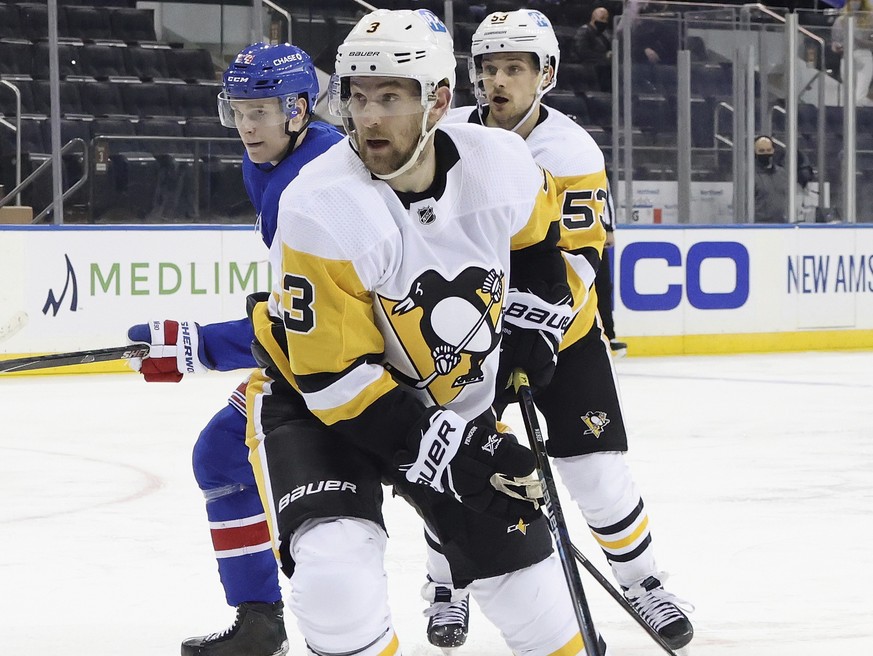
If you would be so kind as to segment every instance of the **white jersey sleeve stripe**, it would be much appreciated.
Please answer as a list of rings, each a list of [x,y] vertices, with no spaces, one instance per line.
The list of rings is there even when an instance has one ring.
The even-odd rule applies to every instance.
[[[344,375],[334,383],[318,391],[312,392],[302,392],[308,408],[314,412],[332,410],[351,402],[371,385],[375,384],[384,374],[385,370],[381,365],[369,364],[362,364]]]

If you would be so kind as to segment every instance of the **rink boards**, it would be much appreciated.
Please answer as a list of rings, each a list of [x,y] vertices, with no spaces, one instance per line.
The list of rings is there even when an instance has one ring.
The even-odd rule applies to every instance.
[[[812,225],[704,227],[691,226],[621,227],[617,230],[613,270],[616,330],[635,355],[651,355],[786,351],[821,349],[873,348],[873,225]]]
[[[707,227],[619,226],[613,255],[615,319],[618,336],[629,343],[632,355],[650,355],[820,349],[873,348],[873,226],[828,225]],[[78,350],[123,345],[128,326],[152,319],[192,319],[202,324],[244,317],[245,295],[268,288],[271,275],[265,246],[250,226],[64,226],[1,226],[0,231],[0,324],[24,310],[28,316],[27,326],[0,344],[0,354],[5,356]]]

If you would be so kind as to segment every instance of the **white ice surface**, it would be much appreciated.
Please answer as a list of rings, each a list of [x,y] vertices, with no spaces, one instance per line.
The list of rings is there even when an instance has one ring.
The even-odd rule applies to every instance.
[[[629,358],[618,362],[631,445],[628,459],[647,504],[659,566],[673,574],[667,587],[696,604],[693,656],[873,655],[873,352],[845,352],[678,358]],[[0,378],[0,653],[4,656],[162,656],[178,654],[181,638],[223,629],[232,619],[218,580],[201,497],[191,473],[190,451],[198,432],[242,377],[237,374],[211,374],[189,378],[178,385],[147,385],[135,375],[110,375]],[[391,537],[386,561],[395,623],[407,656],[438,655],[426,642],[419,589],[424,577],[422,532],[414,513],[400,501],[387,499],[385,511]],[[617,656],[662,654],[583,571],[594,619]],[[495,631],[474,607],[470,639],[458,656],[493,656],[509,654]],[[565,493],[564,503],[576,544],[608,575],[606,564]],[[291,617],[287,618],[293,656],[303,654],[302,642]]]

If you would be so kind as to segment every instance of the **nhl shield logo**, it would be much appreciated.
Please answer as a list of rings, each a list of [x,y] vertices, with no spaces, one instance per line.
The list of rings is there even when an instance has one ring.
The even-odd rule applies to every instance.
[[[418,217],[421,224],[425,225],[429,225],[433,223],[436,218],[433,206],[426,206],[418,208]]]

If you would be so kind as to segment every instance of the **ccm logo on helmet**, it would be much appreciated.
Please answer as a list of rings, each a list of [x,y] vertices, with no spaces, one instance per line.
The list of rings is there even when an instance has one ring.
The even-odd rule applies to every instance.
[[[317,494],[322,492],[331,491],[348,491],[353,494],[357,494],[356,485],[350,482],[335,480],[326,480],[299,486],[294,489],[280,498],[278,508],[280,512],[291,503],[299,499],[304,496]]]
[[[237,83],[243,83],[249,81],[249,77],[243,76],[228,76],[227,79],[228,82]]]
[[[294,53],[296,54],[291,54],[273,61],[273,66],[278,66],[296,61],[302,61],[302,56],[298,53]]]

